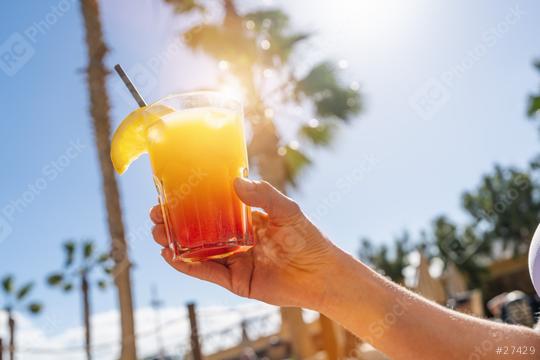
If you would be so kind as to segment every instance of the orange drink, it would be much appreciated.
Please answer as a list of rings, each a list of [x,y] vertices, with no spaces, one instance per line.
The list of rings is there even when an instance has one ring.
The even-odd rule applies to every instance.
[[[207,259],[221,258],[231,254],[248,250],[253,244],[250,213],[250,209],[239,200],[233,188],[233,180],[237,177],[248,176],[248,164],[241,104],[217,93],[201,92],[170,96],[142,110],[139,131],[143,131],[145,149],[149,154],[166,228],[169,244],[175,255],[185,261],[201,261]]]

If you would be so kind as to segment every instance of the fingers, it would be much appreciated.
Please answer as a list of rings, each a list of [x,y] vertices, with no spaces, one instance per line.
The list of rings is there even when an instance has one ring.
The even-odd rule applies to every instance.
[[[266,211],[273,220],[286,219],[297,215],[301,213],[299,206],[291,199],[287,197],[280,192],[267,182],[263,181],[253,181],[242,178],[236,178],[234,182],[234,186],[237,194],[242,201],[247,205],[261,208]]]
[[[268,215],[259,211],[253,211],[251,215],[252,215],[252,222],[253,226],[258,227],[264,227],[267,225],[268,221]]]
[[[162,214],[161,206],[157,205],[151,209],[150,213],[150,217],[152,221],[156,224],[152,229],[152,235],[155,241],[160,245],[164,247],[168,245],[168,240]]]
[[[152,235],[155,241],[156,242],[160,245],[164,247],[168,246],[168,240],[166,232],[166,229],[164,224],[157,224],[159,225],[155,225],[152,229]]]
[[[167,263],[177,270],[185,274],[196,278],[214,283],[223,287],[231,291],[231,286],[229,270],[225,265],[212,261],[208,261],[197,263],[187,263],[180,260],[174,260],[172,251],[167,248],[163,249],[161,254]]]
[[[163,215],[162,210],[160,205],[155,205],[150,211],[150,217],[153,223],[154,222],[156,224],[160,224],[164,223]]]

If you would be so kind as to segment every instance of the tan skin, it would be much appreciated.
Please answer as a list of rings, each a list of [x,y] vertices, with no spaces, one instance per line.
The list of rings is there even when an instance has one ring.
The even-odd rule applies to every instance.
[[[163,247],[162,256],[174,269],[191,276],[215,283],[240,296],[259,300],[279,306],[295,306],[308,308],[321,312],[341,324],[359,337],[368,341],[393,359],[534,359],[540,355],[540,335],[527,328],[500,324],[457,313],[433,303],[384,278],[336,246],[321,233],[302,212],[297,204],[265,182],[236,179],[235,188],[238,197],[247,205],[263,209],[265,213],[253,212],[253,223],[257,244],[252,250],[217,261],[190,264],[172,259],[172,253],[168,247],[161,211],[157,205],[151,211],[150,216],[155,225],[153,235],[155,241]],[[495,354],[498,346],[507,348],[528,346],[528,354]]]

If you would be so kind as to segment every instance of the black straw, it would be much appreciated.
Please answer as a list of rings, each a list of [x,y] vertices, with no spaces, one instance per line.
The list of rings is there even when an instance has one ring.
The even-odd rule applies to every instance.
[[[148,105],[147,104],[128,76],[124,70],[121,65],[117,64],[114,67],[114,68],[119,76],[128,89],[131,94],[139,106],[139,107],[143,107]]]

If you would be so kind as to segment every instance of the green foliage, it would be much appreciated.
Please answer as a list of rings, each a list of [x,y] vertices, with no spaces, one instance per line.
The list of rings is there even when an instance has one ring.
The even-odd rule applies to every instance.
[[[540,112],[540,91],[536,94],[531,94],[529,97],[529,101],[527,111],[528,116],[532,118],[532,117],[537,116]],[[539,72],[540,72],[540,61],[537,61],[534,65]]]
[[[247,35],[254,39],[259,40],[265,39],[269,41],[271,45],[269,49],[259,53],[259,58],[261,62],[268,66],[279,64],[282,65],[288,61],[296,45],[309,38],[311,34],[304,32],[291,32],[289,26],[289,18],[287,14],[278,9],[265,10],[257,11],[246,14],[243,17],[245,24],[252,21],[253,29],[248,30]]]
[[[102,264],[110,260],[111,258],[109,253],[103,253],[97,258],[97,262],[101,264]]]
[[[495,244],[501,244],[504,251],[509,251],[515,256],[526,253],[540,214],[540,200],[538,196],[538,184],[534,184],[528,173],[511,168],[503,168],[497,165],[493,172],[484,176],[476,189],[463,195],[463,207],[472,217],[476,228],[482,229],[482,240],[488,244],[491,250]]]
[[[298,96],[304,95],[311,98],[316,106],[317,115],[321,117],[336,117],[343,120],[346,120],[353,115],[357,114],[361,109],[360,99],[358,93],[350,88],[344,87],[339,83],[334,65],[328,62],[322,62],[317,65],[302,79],[297,84],[295,91]]]
[[[408,256],[409,254],[414,248],[410,241],[410,237],[406,232],[403,235],[394,239],[391,248],[387,245],[374,246],[367,238],[361,239],[359,257],[361,259],[367,264],[373,267],[384,275],[387,276],[397,283],[402,283],[404,280],[403,270],[409,265]]]
[[[225,60],[233,64],[238,64],[238,66],[248,66],[254,62],[257,54],[257,44],[253,39],[247,38],[236,31],[225,29],[219,26],[211,25],[201,25],[186,32],[183,37],[187,45],[194,50],[198,50],[203,52],[214,58],[221,60]],[[223,44],[229,44],[226,46]]]
[[[90,259],[93,253],[93,243],[89,241],[83,243],[83,255],[84,259]]]
[[[204,7],[198,2],[200,1],[192,0],[165,0],[166,3],[173,5],[174,8],[177,13],[186,13],[194,11],[203,11]]]
[[[17,300],[21,300],[25,298],[30,292],[32,289],[34,285],[32,282],[28,283],[19,289],[16,294],[16,298]]]
[[[2,287],[4,291],[6,294],[10,294],[13,290],[13,277],[12,275],[8,275],[4,277],[2,281]]]
[[[61,288],[63,292],[68,293],[73,289],[76,283],[80,283],[85,276],[90,282],[92,274],[97,271],[101,272],[101,275],[109,276],[112,264],[112,260],[110,254],[105,252],[98,253],[93,242],[89,240],[79,242],[71,241],[66,242],[62,245],[65,257],[63,270],[52,273],[47,277],[46,281],[49,286]],[[95,280],[98,287],[103,288],[101,283],[105,280]],[[81,254],[78,256],[75,254]]]
[[[430,257],[439,257],[445,264],[452,262],[458,264],[460,271],[467,276],[470,287],[480,287],[488,274],[488,266],[493,261],[511,256],[520,256],[526,254],[535,228],[540,217],[540,184],[536,182],[530,172],[496,166],[492,172],[483,176],[480,182],[473,190],[465,192],[462,197],[462,205],[469,218],[461,227],[445,216],[435,217],[427,231],[423,231],[423,239],[419,242],[424,244]],[[407,246],[403,246],[396,240],[393,252],[399,254],[395,257],[389,256],[390,250],[384,245],[377,248],[364,240],[361,246],[361,258],[398,282],[400,278],[400,272],[404,265],[399,252],[410,250]]]
[[[37,314],[41,312],[42,310],[42,304],[38,303],[30,303],[27,307],[28,311],[33,314]]]
[[[460,271],[466,275],[469,281],[469,286],[473,288],[480,286],[487,273],[487,263],[489,251],[489,243],[485,241],[475,233],[475,229],[472,225],[467,226],[463,229],[459,229],[457,225],[445,216],[438,216],[433,220],[431,231],[428,233],[429,241],[435,244],[436,248],[435,256],[443,260],[445,264],[452,262],[459,264]]]
[[[301,116],[300,122],[316,117],[319,123],[317,128],[299,123],[297,138],[301,140],[307,140],[307,145],[330,145],[337,124],[336,120],[349,120],[363,109],[359,93],[341,81],[338,70],[329,60],[322,61],[311,68],[306,68],[305,60],[298,57],[298,49],[310,39],[311,33],[297,31],[291,27],[289,16],[279,8],[267,8],[240,14],[237,9],[233,0],[212,3],[213,11],[215,6],[222,6],[224,17],[210,21],[203,20],[183,32],[182,36],[188,47],[195,51],[199,51],[218,61],[226,61],[226,68],[220,76],[225,84],[233,78],[233,83],[239,83],[246,93],[245,110],[246,117],[255,127],[261,119],[269,119],[264,112],[269,109],[280,116],[270,120],[286,122],[296,121],[298,117],[290,118],[285,111],[293,106],[305,109],[305,115]],[[310,165],[311,161],[305,153],[304,144],[300,143],[300,148],[279,152],[287,172],[287,181],[294,186],[303,170]],[[254,142],[271,144],[259,153],[250,153],[250,156],[264,156],[286,147],[278,131],[279,126],[274,126],[275,133],[256,132],[259,136],[252,138]],[[165,0],[180,14],[192,16],[208,10],[209,2],[189,0]],[[266,75],[268,70],[273,74],[270,78]],[[255,159],[254,164],[261,164]]]
[[[104,280],[99,280],[97,283],[99,289],[104,290],[107,288],[107,282]]]
[[[52,286],[55,286],[60,284],[63,280],[63,274],[59,273],[57,273],[50,275],[47,279],[47,283]]]
[[[14,275],[7,275],[2,278],[2,291],[4,292],[4,296],[0,296],[0,308],[12,310],[19,307],[24,308],[24,307],[32,313],[38,313],[41,309],[41,303],[38,310],[34,311],[34,305],[38,303],[31,303],[25,306],[25,301],[34,288],[34,282],[28,282],[23,285],[19,287],[16,285]]]
[[[530,118],[534,116],[538,113],[540,112],[540,95],[531,95],[529,98],[529,102],[527,114]]]
[[[540,155],[531,161],[529,169],[524,171],[509,167],[495,166],[493,171],[483,176],[478,186],[462,195],[462,206],[470,219],[461,227],[443,215],[435,218],[429,231],[424,231],[422,243],[431,251],[431,256],[440,257],[445,263],[454,262],[458,264],[460,270],[467,275],[470,287],[480,287],[488,273],[488,265],[493,261],[510,256],[522,256],[526,254],[540,215],[540,184],[538,180],[538,171],[540,167]],[[362,240],[360,258],[389,274],[393,271],[392,260],[385,245],[376,249],[368,240]],[[530,96],[527,112],[530,117],[538,115],[540,110],[540,92]],[[315,83],[332,81],[327,77],[330,70],[324,68],[312,75],[316,79]],[[314,91],[309,80],[303,86]],[[534,64],[540,73],[540,60]]]
[[[66,259],[65,263],[65,267],[68,267],[72,265],[74,260],[75,248],[75,243],[72,241],[68,241],[63,244],[63,245],[65,252]]]
[[[314,124],[310,124],[304,125],[300,128],[299,132],[301,136],[309,140],[313,144],[322,146],[330,144],[333,139],[333,136],[336,129],[336,125],[330,122],[321,124],[317,122]]]
[[[254,25],[253,31],[259,34],[261,34],[267,31],[274,35],[275,34],[283,34],[287,29],[289,25],[289,16],[282,11],[278,9],[269,9],[267,10],[262,10],[249,13],[244,16],[245,21],[253,21]]]
[[[298,174],[306,167],[312,163],[308,156],[297,149],[288,145],[284,148],[285,152],[284,156],[287,175],[289,181],[293,186],[297,186],[295,180]]]

